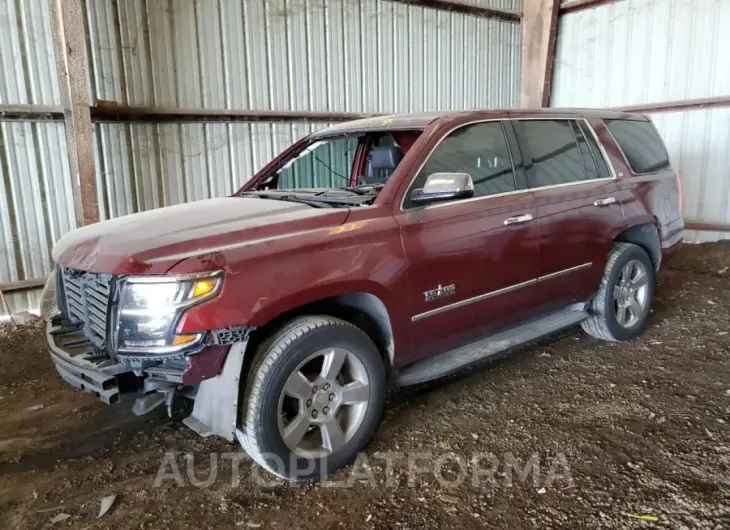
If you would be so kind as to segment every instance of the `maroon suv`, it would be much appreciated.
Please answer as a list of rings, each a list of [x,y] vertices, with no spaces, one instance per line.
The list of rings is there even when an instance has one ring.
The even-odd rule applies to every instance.
[[[139,415],[180,395],[196,400],[186,424],[202,435],[216,434],[240,442],[257,463],[288,479],[305,479],[335,470],[351,461],[376,431],[388,387],[412,385],[437,378],[578,322],[589,335],[606,340],[627,340],[640,333],[649,312],[657,272],[683,239],[679,180],[654,125],[643,115],[608,111],[551,109],[542,111],[473,111],[393,116],[355,121],[321,130],[290,146],[231,197],[174,206],[119,218],[79,229],[64,236],[54,248],[56,312],[46,327],[52,358],[62,378],[112,404],[130,394]]]

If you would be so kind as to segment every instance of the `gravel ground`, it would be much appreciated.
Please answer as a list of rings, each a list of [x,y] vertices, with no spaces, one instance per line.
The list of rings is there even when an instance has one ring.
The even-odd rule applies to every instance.
[[[0,330],[0,528],[72,527],[171,528],[400,528],[594,528],[729,528],[730,516],[730,244],[720,244],[685,247],[661,278],[648,328],[640,339],[616,345],[590,339],[578,330],[567,332],[456,378],[391,397],[383,424],[357,464],[324,483],[293,485],[275,482],[243,456],[232,465],[237,448],[218,439],[201,439],[163,411],[146,418],[134,418],[127,406],[107,407],[88,394],[74,390],[57,376],[46,354],[39,326]],[[97,518],[102,497],[117,495],[109,512]]]

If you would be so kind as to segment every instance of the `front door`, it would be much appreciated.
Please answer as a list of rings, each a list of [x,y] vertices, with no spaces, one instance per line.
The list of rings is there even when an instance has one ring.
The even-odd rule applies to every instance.
[[[535,304],[538,248],[537,212],[532,193],[518,188],[502,121],[487,121],[463,126],[449,133],[433,151],[407,191],[400,214],[395,216],[400,225],[407,263],[412,326],[413,360],[446,350],[525,316]],[[473,198],[421,206],[411,203],[408,198],[413,191],[422,187],[428,175],[441,172],[469,173],[474,181],[475,194]]]
[[[583,120],[514,120],[513,123],[525,163],[528,185],[534,194],[539,218],[540,240],[538,283],[540,309],[560,308],[572,303],[587,302],[598,288],[614,236],[623,224],[623,210],[616,198],[617,186],[589,125]]]

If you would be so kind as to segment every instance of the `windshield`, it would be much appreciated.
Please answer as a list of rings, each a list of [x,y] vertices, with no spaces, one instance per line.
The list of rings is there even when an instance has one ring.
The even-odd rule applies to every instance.
[[[422,131],[375,131],[356,134],[352,133],[323,138],[312,142],[293,154],[281,165],[245,191],[243,195],[267,199],[300,202],[316,207],[361,206],[371,204],[388,181],[407,151],[417,139]]]
[[[349,186],[355,155],[359,141],[357,137],[347,136],[321,140],[311,144],[292,159],[279,171],[277,189],[335,188]]]

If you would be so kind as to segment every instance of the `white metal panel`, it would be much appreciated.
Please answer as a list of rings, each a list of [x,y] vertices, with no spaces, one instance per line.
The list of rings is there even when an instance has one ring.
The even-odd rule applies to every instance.
[[[115,2],[85,1],[94,97],[123,104],[199,108],[241,108],[310,111],[401,112],[444,109],[516,106],[518,99],[520,48],[520,24],[379,0],[247,0],[243,2],[220,0],[199,1],[187,0],[119,0]],[[512,0],[494,0],[483,4],[513,9],[520,4]]]
[[[48,0],[25,0],[21,2],[6,0],[0,3],[0,104],[43,104],[47,105],[60,104],[60,98],[53,45],[51,26],[51,15]]]
[[[557,107],[617,107],[730,95],[730,71],[726,54],[730,46],[730,3],[726,0],[626,0],[562,16],[560,20],[551,105]],[[653,117],[666,143],[673,163],[683,177],[684,215],[687,220],[719,223],[730,222],[730,160],[727,147],[730,143],[730,109],[710,109],[682,112],[652,113]],[[730,237],[730,233],[686,232],[687,241],[702,241]]]
[[[551,105],[558,107],[574,106],[597,107],[630,105],[730,95],[730,70],[726,53],[730,46],[730,2],[723,0],[625,0],[599,7],[565,15],[560,18]]]
[[[695,221],[711,223],[730,223],[730,131],[730,108],[652,114],[652,117],[666,143],[673,165],[680,173],[682,180],[684,217]],[[700,232],[688,231],[685,238],[689,241],[709,241],[730,238],[730,233]]]

